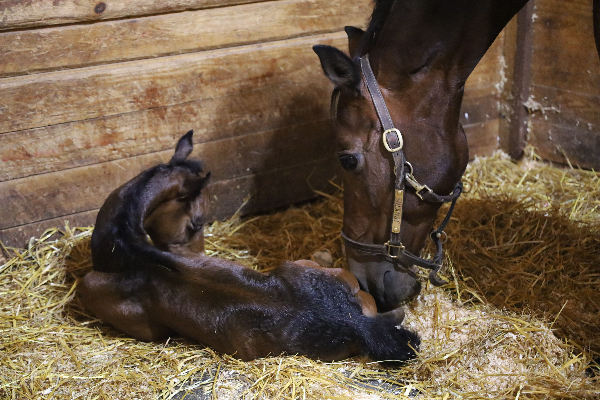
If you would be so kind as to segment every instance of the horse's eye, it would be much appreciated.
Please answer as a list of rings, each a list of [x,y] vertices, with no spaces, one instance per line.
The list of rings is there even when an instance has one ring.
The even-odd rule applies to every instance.
[[[338,157],[342,166],[345,170],[355,170],[358,165],[358,159],[355,155],[349,154],[343,154]]]

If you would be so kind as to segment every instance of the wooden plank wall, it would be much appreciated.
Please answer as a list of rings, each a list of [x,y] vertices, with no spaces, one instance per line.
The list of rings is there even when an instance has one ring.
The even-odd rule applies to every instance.
[[[345,25],[365,26],[371,11],[371,0],[175,0],[167,2],[152,0],[89,1],[85,0],[13,0],[0,3],[0,239],[6,246],[23,246],[31,236],[39,236],[46,228],[63,226],[66,219],[73,226],[91,225],[102,202],[112,190],[146,168],[170,158],[177,139],[189,129],[194,129],[195,155],[203,160],[214,175],[210,189],[213,218],[223,218],[235,212],[249,195],[253,195],[243,211],[254,213],[314,197],[313,189],[327,190],[333,187],[327,182],[339,174],[328,115],[331,86],[323,75],[317,58],[310,48],[315,44],[330,44],[346,50]],[[487,154],[497,148],[500,133],[504,40],[502,34],[467,84],[463,121],[471,143],[471,155]]]
[[[529,109],[529,141],[544,159],[566,164],[569,160],[573,165],[600,170],[600,61],[594,44],[591,0],[536,0],[533,18],[533,43],[532,54],[530,100],[527,105]]]
[[[508,70],[507,57],[512,55],[511,29],[515,23],[511,23],[498,37],[482,59],[469,78],[465,86],[465,93],[461,110],[461,117],[460,121],[468,138],[470,157],[490,155],[496,150],[500,148],[502,135],[506,134],[504,125],[506,109],[506,98],[505,91],[509,89],[511,81],[507,78]]]

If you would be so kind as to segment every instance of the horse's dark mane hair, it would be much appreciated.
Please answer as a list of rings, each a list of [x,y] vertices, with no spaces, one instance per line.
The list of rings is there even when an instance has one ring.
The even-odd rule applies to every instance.
[[[392,7],[396,0],[374,0],[374,7],[369,24],[364,34],[358,47],[357,55],[362,56],[368,53],[375,43],[379,32],[384,24],[389,14]]]

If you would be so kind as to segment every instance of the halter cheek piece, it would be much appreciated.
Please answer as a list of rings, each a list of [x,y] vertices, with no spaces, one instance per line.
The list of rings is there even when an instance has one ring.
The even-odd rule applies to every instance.
[[[406,266],[415,265],[431,270],[429,277],[430,282],[437,287],[447,283],[436,275],[442,266],[443,251],[442,246],[445,235],[444,229],[449,221],[456,202],[463,189],[462,181],[457,183],[451,194],[445,196],[436,194],[426,185],[422,185],[414,178],[412,166],[405,158],[403,151],[403,140],[401,132],[395,128],[388,110],[369,62],[368,54],[360,59],[361,69],[374,106],[383,128],[382,140],[387,151],[391,153],[394,161],[395,182],[394,203],[390,236],[389,240],[383,245],[365,243],[350,239],[342,230],[341,235],[346,245],[351,247],[363,253],[382,256],[395,265],[402,264]],[[403,246],[400,240],[400,236],[404,195],[406,183],[415,190],[417,196],[423,201],[434,203],[452,202],[446,216],[437,229],[432,229],[430,236],[437,249],[436,255],[430,260],[422,258],[411,253]]]

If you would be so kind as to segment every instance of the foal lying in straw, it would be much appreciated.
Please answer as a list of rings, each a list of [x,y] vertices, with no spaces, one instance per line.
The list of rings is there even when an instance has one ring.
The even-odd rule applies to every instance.
[[[416,334],[398,326],[404,317],[402,308],[378,315],[373,298],[359,289],[357,281],[347,270],[322,268],[310,261],[285,262],[271,273],[262,273],[227,260],[205,256],[203,232],[205,202],[201,192],[208,179],[208,174],[203,177],[200,162],[187,159],[193,147],[191,130],[180,139],[171,162],[150,168],[111,193],[99,213],[92,239],[92,254],[94,269],[83,278],[80,287],[83,304],[100,318],[136,339],[151,341],[174,335],[179,335],[246,360],[283,353],[304,355],[325,361],[342,359],[357,355],[366,355],[375,360],[404,361],[414,357],[420,341]]]

